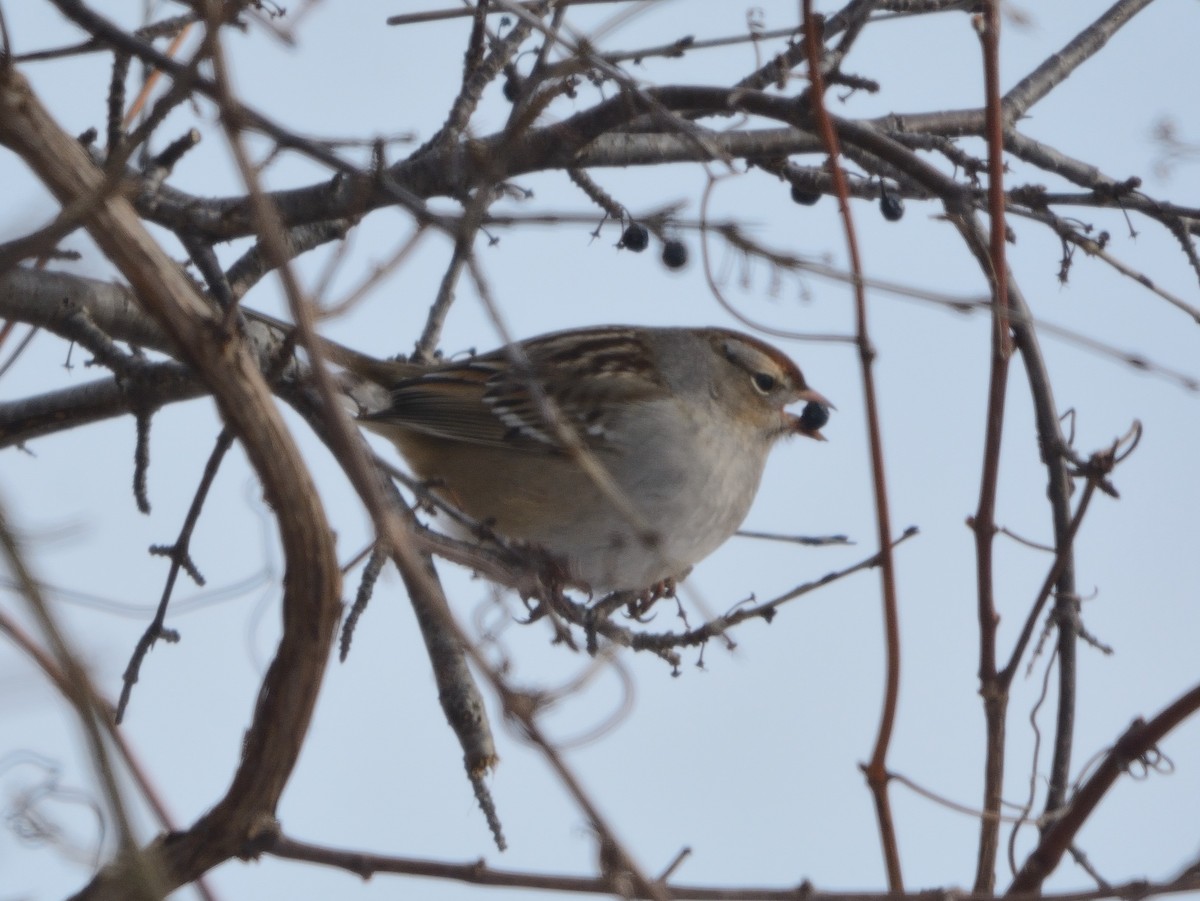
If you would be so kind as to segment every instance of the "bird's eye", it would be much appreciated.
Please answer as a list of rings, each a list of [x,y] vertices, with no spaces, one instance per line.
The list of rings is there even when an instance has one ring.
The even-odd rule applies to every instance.
[[[758,372],[753,374],[752,381],[755,388],[762,394],[768,394],[775,388],[778,382],[776,378],[770,374],[765,372]]]

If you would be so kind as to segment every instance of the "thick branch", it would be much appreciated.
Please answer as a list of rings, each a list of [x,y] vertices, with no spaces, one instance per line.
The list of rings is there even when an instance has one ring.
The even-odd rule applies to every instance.
[[[23,444],[33,439],[127,414],[132,411],[129,387],[116,378],[93,380],[85,384],[28,398],[0,403],[0,448]],[[146,366],[143,380],[137,385],[136,396],[138,406],[155,408],[170,403],[197,398],[207,394],[207,388],[194,375],[190,369],[177,363],[168,362]]]
[[[1003,98],[1004,113],[1010,123],[1023,116],[1029,109],[1073,73],[1075,69],[1105,46],[1109,39],[1135,15],[1149,5],[1154,0],[1120,0],[1116,4],[1074,38],[1060,51],[1052,55],[1009,91]]]
[[[153,844],[147,851],[160,860],[170,886],[183,885],[235,853],[272,815],[297,758],[312,713],[325,662],[330,651],[339,610],[340,577],[331,533],[315,488],[251,354],[233,337],[222,333],[211,310],[203,304],[190,282],[151,238],[126,200],[111,196],[99,201],[87,217],[88,231],[133,287],[136,296],[210,387],[228,424],[239,436],[277,519],[287,562],[283,585],[284,636],[265,680],[252,724],[246,736],[241,764],[225,797],[189,831]],[[102,178],[83,149],[51,119],[20,75],[7,67],[0,71],[0,141],[18,153],[64,205],[95,191]],[[81,896],[92,898],[123,897],[123,860],[103,870]]]

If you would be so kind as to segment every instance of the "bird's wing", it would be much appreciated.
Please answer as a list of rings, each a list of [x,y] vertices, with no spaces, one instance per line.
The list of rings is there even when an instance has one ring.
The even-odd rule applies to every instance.
[[[494,446],[562,449],[553,417],[573,429],[585,445],[597,450],[607,443],[607,412],[615,406],[645,401],[661,390],[656,374],[644,364],[648,355],[633,333],[615,342],[611,330],[590,345],[576,333],[570,336],[550,335],[458,363],[452,363],[391,385],[392,407],[367,417],[445,439]]]

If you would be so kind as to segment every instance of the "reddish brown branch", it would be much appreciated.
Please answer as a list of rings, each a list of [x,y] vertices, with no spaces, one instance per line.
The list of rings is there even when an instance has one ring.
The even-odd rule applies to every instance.
[[[1151,752],[1168,733],[1200,708],[1200,684],[1181,696],[1148,722],[1137,718],[1117,741],[1093,774],[1081,787],[1056,821],[1044,831],[1038,846],[1030,855],[1008,890],[1007,896],[1038,892],[1043,881],[1055,868],[1084,823],[1121,774],[1128,771],[1131,765]]]
[[[1007,693],[996,672],[996,626],[998,619],[994,596],[994,562],[995,508],[1004,420],[1009,360],[1012,352],[1008,307],[1003,145],[1004,121],[999,82],[999,41],[1000,13],[998,0],[989,0],[983,13],[974,18],[982,41],[986,99],[985,117],[988,146],[988,199],[990,218],[990,239],[985,265],[993,291],[993,325],[984,446],[979,502],[973,522],[976,547],[977,601],[979,624],[979,675],[987,729],[984,794],[975,888],[983,893],[992,889],[999,842],[999,814],[1003,779]]]
[[[612,895],[613,883],[607,876],[587,876],[501,869],[490,866],[483,860],[468,860],[460,863],[371,853],[318,845],[275,834],[257,850],[280,858],[311,863],[343,870],[365,879],[388,873],[459,882],[471,885],[517,888],[539,891],[569,892],[584,895]],[[934,889],[902,895],[868,892],[823,891],[806,882],[791,887],[739,886],[719,887],[656,882],[664,897],[681,901],[943,901],[952,894],[943,889]],[[1098,901],[1155,897],[1163,894],[1195,891],[1200,880],[1187,876],[1165,883],[1131,882],[1088,891],[1044,895],[1031,893],[1008,896],[1009,901]],[[955,901],[992,901],[993,896],[954,892]],[[633,886],[625,886],[630,890],[626,897],[637,898],[646,897]]]
[[[881,562],[880,568],[887,657],[884,703],[873,753],[864,770],[874,800],[890,891],[903,892],[903,880],[895,829],[887,791],[888,781],[886,758],[894,725],[898,701],[900,670],[900,641],[890,518],[879,413],[872,369],[874,352],[869,336],[863,272],[850,207],[848,185],[839,161],[839,138],[823,100],[825,87],[821,71],[821,24],[812,13],[812,0],[804,0],[804,37],[812,86],[810,92],[814,119],[828,155],[828,166],[838,199],[854,281],[856,330],[870,448],[877,530]]]

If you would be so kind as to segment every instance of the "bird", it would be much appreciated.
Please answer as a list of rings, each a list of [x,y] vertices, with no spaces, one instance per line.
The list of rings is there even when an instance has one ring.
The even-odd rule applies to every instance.
[[[386,392],[377,408],[360,410],[359,424],[391,441],[412,470],[438,497],[504,538],[537,546],[558,563],[566,583],[594,594],[645,592],[680,579],[738,530],[757,492],[769,451],[781,439],[797,434],[821,440],[831,403],[808,385],[798,366],[784,352],[751,335],[716,327],[649,327],[609,325],[561,331],[514,342],[487,353],[425,366],[399,360],[377,361],[356,354],[339,361]],[[805,402],[801,416],[785,408]]]

